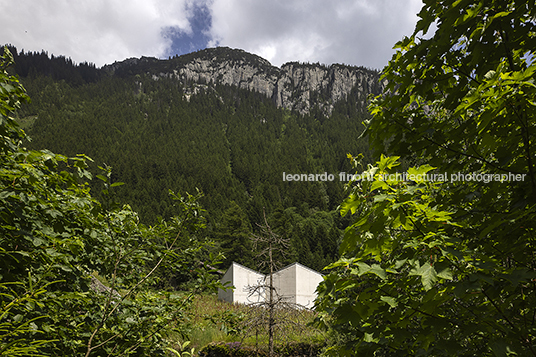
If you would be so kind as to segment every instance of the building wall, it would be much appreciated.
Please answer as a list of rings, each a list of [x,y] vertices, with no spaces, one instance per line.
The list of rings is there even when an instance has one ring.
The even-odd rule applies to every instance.
[[[292,303],[296,303],[296,285],[297,277],[296,264],[293,264],[280,270],[273,274],[274,281],[273,285],[278,295],[282,297],[286,302]]]
[[[248,287],[260,285],[264,280],[264,275],[241,265],[237,263],[233,262],[231,266],[227,271],[221,280],[222,284],[228,281],[236,288],[233,290],[222,291],[220,288],[218,292],[218,297],[222,300],[234,303],[241,303],[248,304],[263,301],[264,298],[262,292],[250,295]]]
[[[274,286],[278,295],[283,297],[285,301],[305,307],[312,308],[316,297],[316,289],[318,285],[323,279],[321,274],[298,263],[294,263],[278,271],[273,274]],[[240,303],[249,304],[264,301],[267,291],[260,291],[256,294],[249,296],[248,288],[262,284],[269,285],[269,275],[265,276],[253,270],[234,262],[221,279],[222,284],[228,281],[234,285],[235,289],[224,291],[219,288],[218,295],[219,299],[233,303]]]
[[[312,308],[316,297],[316,289],[318,285],[323,279],[321,274],[298,263],[294,263],[274,273],[274,286],[279,295],[283,297],[285,301],[303,306],[303,307]]]
[[[234,302],[233,297],[233,290],[234,289],[230,288],[225,290],[222,289],[218,289],[218,299],[224,301],[226,301],[232,303]],[[221,279],[220,280],[221,283],[227,286],[232,286],[233,284],[233,274],[234,262],[225,273]],[[228,282],[229,284],[224,284]]]
[[[295,303],[310,308],[314,308],[314,301],[317,296],[316,289],[319,283],[323,281],[323,276],[319,273],[311,269],[299,264],[296,264],[296,276],[299,277],[296,281]]]

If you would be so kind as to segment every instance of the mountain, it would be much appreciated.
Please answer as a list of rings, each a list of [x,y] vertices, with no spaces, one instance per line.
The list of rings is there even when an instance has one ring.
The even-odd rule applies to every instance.
[[[172,77],[183,83],[200,83],[228,85],[260,93],[271,99],[276,106],[294,110],[303,114],[308,112],[314,105],[330,115],[336,102],[346,98],[353,90],[358,93],[358,100],[365,102],[367,93],[380,93],[383,87],[378,80],[378,72],[366,68],[336,64],[328,66],[317,64],[306,64],[295,62],[286,63],[279,68],[271,65],[267,60],[240,50],[221,47],[202,50],[194,53],[166,60],[143,57],[139,59],[133,58],[105,66],[103,69],[112,74],[120,74],[151,73],[155,79],[161,77]],[[199,87],[195,87],[185,95],[191,95]]]
[[[51,56],[46,53],[17,53],[15,70],[33,100],[19,112],[19,122],[33,139],[26,146],[36,149],[46,149],[69,156],[84,154],[94,159],[93,172],[99,173],[99,167],[112,167],[112,180],[126,183],[112,190],[115,201],[130,204],[139,214],[142,221],[150,225],[160,217],[167,218],[177,213],[168,191],[195,193],[198,188],[204,195],[200,201],[208,212],[208,233],[229,258],[255,268],[255,253],[246,239],[256,232],[265,212],[274,232],[291,237],[291,247],[284,263],[298,262],[318,270],[336,258],[341,234],[348,222],[335,211],[345,195],[345,181],[338,174],[352,170],[347,153],[364,155],[364,164],[373,161],[366,138],[361,137],[368,114],[366,109],[368,96],[382,91],[378,72],[354,66],[288,63],[278,68],[261,58],[243,51],[226,48],[214,48],[164,60],[146,57],[129,59],[99,68],[87,63],[77,64],[63,57]],[[285,179],[290,174],[315,175],[315,180],[298,182]],[[100,180],[94,178],[90,187],[97,196],[102,189]]]

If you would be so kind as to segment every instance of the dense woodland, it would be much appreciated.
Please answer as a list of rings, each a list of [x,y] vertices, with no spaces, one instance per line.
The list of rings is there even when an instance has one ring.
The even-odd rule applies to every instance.
[[[336,257],[341,233],[347,223],[335,211],[344,196],[344,182],[339,181],[338,172],[350,172],[351,166],[346,153],[361,153],[370,159],[366,139],[359,138],[363,130],[362,122],[366,117],[366,103],[358,99],[357,89],[347,99],[338,103],[329,117],[317,108],[312,107],[309,114],[301,115],[275,106],[270,99],[260,94],[229,86],[203,85],[201,92],[186,99],[185,92],[198,83],[182,83],[173,78],[161,77],[155,78],[150,74],[173,62],[189,60],[194,54],[155,63],[145,62],[136,71],[117,69],[114,75],[85,63],[78,65],[67,59],[46,54],[20,52],[16,57],[15,70],[33,100],[19,112],[21,123],[32,139],[27,145],[35,150],[44,148],[69,156],[83,153],[94,160],[94,167],[107,165],[112,168],[112,180],[126,183],[113,193],[118,201],[131,204],[146,224],[155,223],[159,217],[168,218],[173,210],[168,190],[193,193],[199,190],[203,193],[202,204],[209,212],[210,233],[227,255],[224,266],[233,260],[255,268],[254,253],[247,238],[257,230],[265,209],[273,230],[292,239],[292,252],[282,263],[298,262],[320,270]],[[283,182],[284,173],[326,173],[335,175],[334,181],[318,182]],[[228,56],[242,56],[247,60],[247,53],[228,50]],[[100,180],[94,180],[95,190]]]

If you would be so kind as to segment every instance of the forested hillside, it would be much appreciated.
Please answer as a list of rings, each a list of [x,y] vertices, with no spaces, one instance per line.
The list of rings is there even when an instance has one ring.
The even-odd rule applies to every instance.
[[[228,259],[225,264],[234,260],[255,268],[254,254],[247,239],[262,220],[263,208],[274,231],[292,238],[291,254],[283,263],[294,261],[319,269],[336,258],[339,237],[346,224],[334,211],[344,197],[344,184],[337,175],[351,170],[346,153],[361,153],[369,160],[367,140],[359,138],[363,130],[361,122],[366,118],[366,98],[370,91],[380,91],[380,85],[369,87],[362,84],[345,93],[326,80],[317,85],[318,90],[302,91],[312,86],[293,79],[287,104],[295,97],[300,110],[292,110],[279,105],[274,98],[247,88],[226,84],[216,78],[209,82],[204,77],[197,80],[170,75],[190,63],[211,57],[209,52],[201,52],[165,61],[153,59],[129,60],[100,70],[89,64],[77,65],[62,57],[50,57],[45,53],[19,53],[16,57],[17,71],[32,101],[21,109],[19,121],[33,140],[27,146],[72,156],[82,153],[94,159],[94,167],[107,165],[112,167],[112,180],[126,183],[114,191],[115,199],[131,204],[145,223],[152,224],[160,217],[169,218],[172,204],[167,190],[194,192],[198,189],[205,195],[201,201],[209,214],[209,232],[220,244]],[[221,68],[234,68],[245,63],[264,73],[275,73],[280,70],[243,51],[217,49],[216,61]],[[283,173],[300,174],[320,174],[325,172],[335,175],[333,181],[291,182],[283,181]],[[292,68],[303,67],[329,74],[325,66],[292,63]],[[378,73],[360,68],[344,67],[345,72],[360,71],[377,79]],[[334,94],[343,93],[342,99],[330,102]],[[239,64],[228,64],[231,59]]]

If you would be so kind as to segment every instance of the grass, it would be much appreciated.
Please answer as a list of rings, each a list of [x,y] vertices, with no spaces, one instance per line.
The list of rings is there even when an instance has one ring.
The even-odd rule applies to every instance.
[[[207,294],[195,297],[190,308],[189,318],[192,329],[188,337],[191,343],[189,347],[194,347],[198,351],[203,347],[212,342],[237,342],[251,346],[266,346],[268,342],[268,334],[267,329],[268,313],[266,309],[225,302],[218,300],[216,294]],[[275,338],[276,344],[295,342],[321,342],[325,341],[325,335],[317,329],[309,325],[314,320],[315,312],[308,310],[281,309],[276,311],[276,325]],[[177,341],[180,343],[185,341]]]
[[[189,351],[194,347],[196,352],[212,342],[238,343],[253,347],[262,347],[268,345],[268,333],[267,329],[268,317],[268,310],[264,308],[248,306],[241,304],[233,304],[218,300],[216,294],[205,294],[193,296],[185,315],[185,321],[177,321],[177,324],[182,324],[181,331],[187,331],[187,336],[183,336],[174,330],[172,325],[165,333],[168,341],[172,341],[172,347],[178,351],[183,350],[182,346],[189,340],[189,344],[185,350]],[[282,309],[277,309],[275,319],[277,323],[275,331],[275,343],[280,345],[294,342],[317,343],[323,343],[326,338],[325,334],[310,325],[316,316],[315,312],[310,310]],[[103,277],[96,274],[92,274],[107,287],[110,283]],[[176,292],[177,296],[186,299],[188,294],[181,292]],[[120,290],[121,294],[127,293]]]

